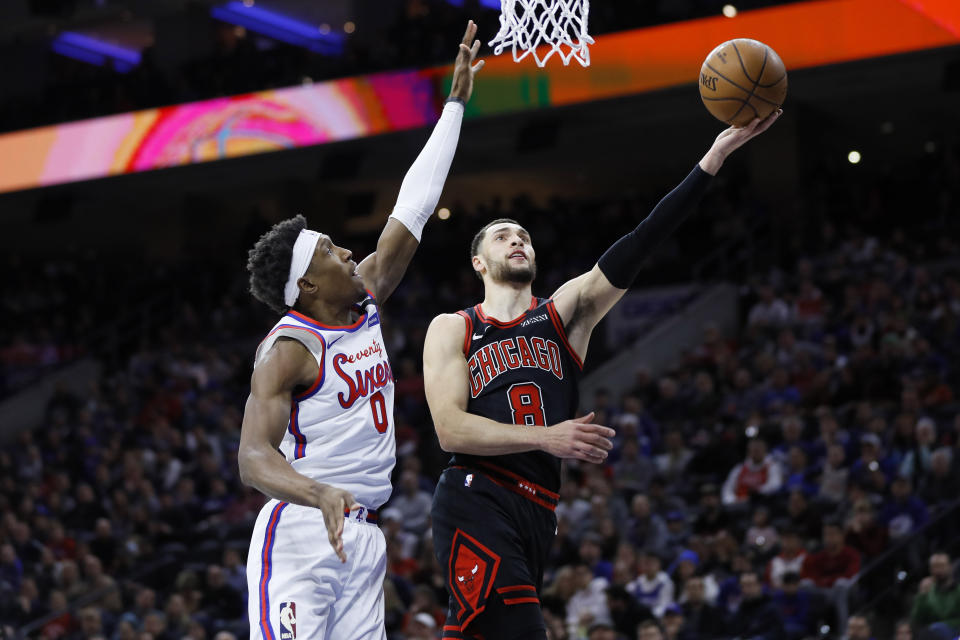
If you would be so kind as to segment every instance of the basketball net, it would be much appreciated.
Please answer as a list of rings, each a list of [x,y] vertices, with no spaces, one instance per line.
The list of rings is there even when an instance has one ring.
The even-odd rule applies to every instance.
[[[586,68],[590,63],[588,44],[595,43],[587,31],[589,0],[501,0],[500,31],[489,43],[497,56],[509,47],[512,51],[514,61],[518,62],[532,54],[538,66],[543,67],[548,59],[556,53],[561,57],[565,66],[573,58]],[[549,50],[544,51],[542,56],[536,51],[539,45],[549,45]]]

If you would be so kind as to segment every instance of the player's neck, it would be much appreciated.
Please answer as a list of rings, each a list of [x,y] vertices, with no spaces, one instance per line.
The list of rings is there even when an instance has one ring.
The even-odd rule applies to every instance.
[[[521,284],[517,283],[496,283],[486,282],[485,287],[485,296],[482,305],[483,311],[486,316],[505,322],[514,319],[526,312],[530,307],[532,295],[532,283]]]
[[[333,326],[345,326],[353,324],[360,315],[354,304],[346,305],[339,303],[333,303],[315,298],[298,305],[297,311],[322,324]]]

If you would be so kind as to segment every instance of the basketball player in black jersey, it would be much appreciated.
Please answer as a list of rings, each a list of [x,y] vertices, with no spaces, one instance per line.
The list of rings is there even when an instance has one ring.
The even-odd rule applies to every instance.
[[[549,299],[532,296],[532,284],[536,271],[535,254],[529,233],[514,220],[496,219],[478,232],[471,245],[472,267],[484,282],[484,302],[461,312],[436,316],[428,330],[423,354],[426,394],[441,447],[454,455],[437,486],[432,509],[434,545],[450,594],[449,613],[442,637],[494,640],[546,639],[546,631],[539,603],[544,564],[556,531],[555,509],[560,486],[562,458],[598,463],[605,461],[615,431],[592,423],[593,413],[575,419],[578,380],[593,328],[628,289],[646,256],[681,223],[699,200],[728,154],[768,128],[780,115],[779,110],[766,119],[723,131],[700,162],[680,185],[667,195],[635,230],[618,240],[590,271],[563,284]]]

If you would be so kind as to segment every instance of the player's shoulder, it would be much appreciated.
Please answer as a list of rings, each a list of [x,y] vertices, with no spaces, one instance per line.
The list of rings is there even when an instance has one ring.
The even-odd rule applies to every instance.
[[[253,371],[253,380],[271,380],[273,386],[284,389],[291,389],[314,376],[317,365],[316,361],[306,345],[298,339],[286,336],[279,336],[263,352],[258,355],[258,360]]]
[[[460,311],[453,313],[445,313],[435,316],[429,325],[427,335],[428,340],[445,342],[450,341],[462,342],[466,334],[468,321]]]
[[[465,326],[465,318],[463,312],[456,312],[452,313],[442,313],[434,317],[429,326],[441,331],[446,331],[459,329],[460,333],[463,333]]]
[[[280,365],[297,363],[302,360],[306,360],[312,357],[311,353],[307,345],[301,340],[296,337],[289,335],[279,335],[272,342],[265,351],[261,355],[262,362],[270,361]]]

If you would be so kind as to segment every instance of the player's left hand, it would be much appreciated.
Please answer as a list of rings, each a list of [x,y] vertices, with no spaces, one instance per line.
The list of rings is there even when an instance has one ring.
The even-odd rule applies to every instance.
[[[342,563],[346,562],[346,556],[343,543],[344,513],[355,510],[360,506],[350,492],[327,485],[318,482],[318,487],[320,495],[316,506],[321,510],[327,531],[329,541],[335,552]]]
[[[742,127],[730,127],[719,134],[708,152],[700,164],[701,168],[708,173],[715,175],[726,158],[734,151],[750,140],[764,132],[778,119],[783,112],[782,109],[777,109],[764,119],[755,118],[749,123]]]
[[[474,75],[485,65],[485,60],[480,60],[474,63],[481,44],[479,40],[474,40],[477,30],[477,25],[470,19],[459,49],[455,64],[451,89],[449,97],[462,99],[466,103],[472,95]]]

